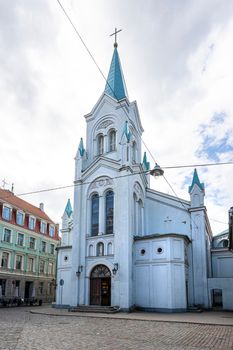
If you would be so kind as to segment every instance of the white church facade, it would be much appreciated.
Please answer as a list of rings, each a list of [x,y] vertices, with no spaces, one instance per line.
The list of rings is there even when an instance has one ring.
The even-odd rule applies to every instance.
[[[185,200],[150,189],[150,173],[146,155],[142,156],[141,139],[143,129],[136,101],[129,101],[116,43],[113,55],[105,90],[91,112],[85,116],[86,122],[86,146],[81,138],[75,160],[74,201],[73,209],[69,200],[62,219],[62,244],[58,251],[56,307],[70,307],[81,305],[119,306],[121,310],[127,311],[137,307],[145,310],[174,312],[185,311],[189,307],[198,305],[208,309],[212,304],[212,291],[207,282],[212,275],[211,252],[212,234],[204,202],[204,186],[199,180],[196,169],[189,189],[190,201]],[[228,306],[233,309],[233,305]]]

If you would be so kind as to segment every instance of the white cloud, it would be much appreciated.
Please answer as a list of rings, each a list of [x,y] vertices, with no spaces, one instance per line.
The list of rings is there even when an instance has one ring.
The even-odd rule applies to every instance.
[[[73,0],[62,0],[64,5],[103,71],[107,75],[112,53],[112,38],[108,37],[116,25],[124,30],[119,36],[119,51],[130,99],[137,100],[145,132],[143,137],[159,164],[170,165],[207,162],[207,157],[198,158],[197,153],[203,142],[203,137],[200,133],[200,124],[208,125],[215,113],[225,112],[227,117],[220,129],[224,136],[232,127],[232,116],[233,52],[232,45],[233,23],[233,3],[229,1],[206,0],[172,1],[172,0],[112,2],[106,0],[78,2]],[[1,126],[0,151],[1,167],[0,177],[15,183],[15,192],[20,193],[50,187],[72,184],[74,171],[74,157],[81,136],[85,136],[85,123],[83,115],[89,112],[103,91],[105,83],[56,2],[20,0],[12,0],[10,4],[6,2],[0,2],[0,104]],[[231,179],[232,166],[199,169],[200,180],[206,182],[206,202],[210,216],[227,223],[227,211],[233,202]],[[72,197],[72,189],[68,189],[24,197],[36,204],[43,201],[48,212],[55,220],[59,221],[68,197]],[[187,185],[184,180],[188,175],[191,181],[192,168],[180,170],[167,170],[165,174],[179,196],[188,198]],[[160,190],[171,193],[166,183],[160,180],[153,185]],[[215,233],[226,227],[212,222]],[[220,154],[220,160],[229,159],[230,154]],[[210,127],[208,132],[216,132]]]

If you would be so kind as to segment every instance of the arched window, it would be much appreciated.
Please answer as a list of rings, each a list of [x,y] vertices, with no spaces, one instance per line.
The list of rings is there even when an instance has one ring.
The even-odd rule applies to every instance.
[[[141,199],[138,202],[138,235],[142,235],[142,215],[143,205]]]
[[[103,256],[104,254],[104,244],[101,242],[100,241],[97,245],[97,256]]]
[[[98,194],[94,194],[92,197],[91,202],[91,235],[93,236],[98,235],[99,227],[99,198]]]
[[[112,242],[108,243],[107,250],[107,254],[109,255],[113,254],[112,243],[110,243]]]
[[[116,134],[115,130],[111,130],[113,131],[110,131],[109,136],[109,151],[112,152],[110,151],[115,151],[116,149]]]
[[[114,205],[114,195],[113,191],[108,191],[106,194],[106,234],[112,234],[113,232],[113,223]]]
[[[134,227],[134,233],[136,236],[140,236],[143,235],[143,203],[141,199],[137,200],[137,197],[135,193],[134,193],[133,197],[134,201],[134,215],[133,219]]]
[[[89,256],[93,256],[94,254],[94,252],[93,245],[90,245],[89,248]]]
[[[97,148],[98,155],[102,155],[104,152],[104,139],[103,135],[99,135],[97,138],[97,144],[98,150]]]
[[[136,162],[136,156],[137,148],[136,143],[137,142],[133,141],[132,150],[132,160],[135,164]]]

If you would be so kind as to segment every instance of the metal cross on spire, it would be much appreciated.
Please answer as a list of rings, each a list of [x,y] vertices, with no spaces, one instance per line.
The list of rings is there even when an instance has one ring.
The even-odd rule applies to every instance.
[[[115,38],[114,47],[117,47],[118,46],[117,41],[117,33],[121,32],[122,30],[123,29],[117,30],[117,28],[115,28],[115,32],[109,35],[111,36],[115,35]]]

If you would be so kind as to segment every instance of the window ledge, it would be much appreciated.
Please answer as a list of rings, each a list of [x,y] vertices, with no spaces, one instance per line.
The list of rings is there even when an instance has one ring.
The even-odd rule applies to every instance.
[[[12,245],[14,244],[12,242],[8,242],[3,240],[1,242],[5,244],[13,246]]]

